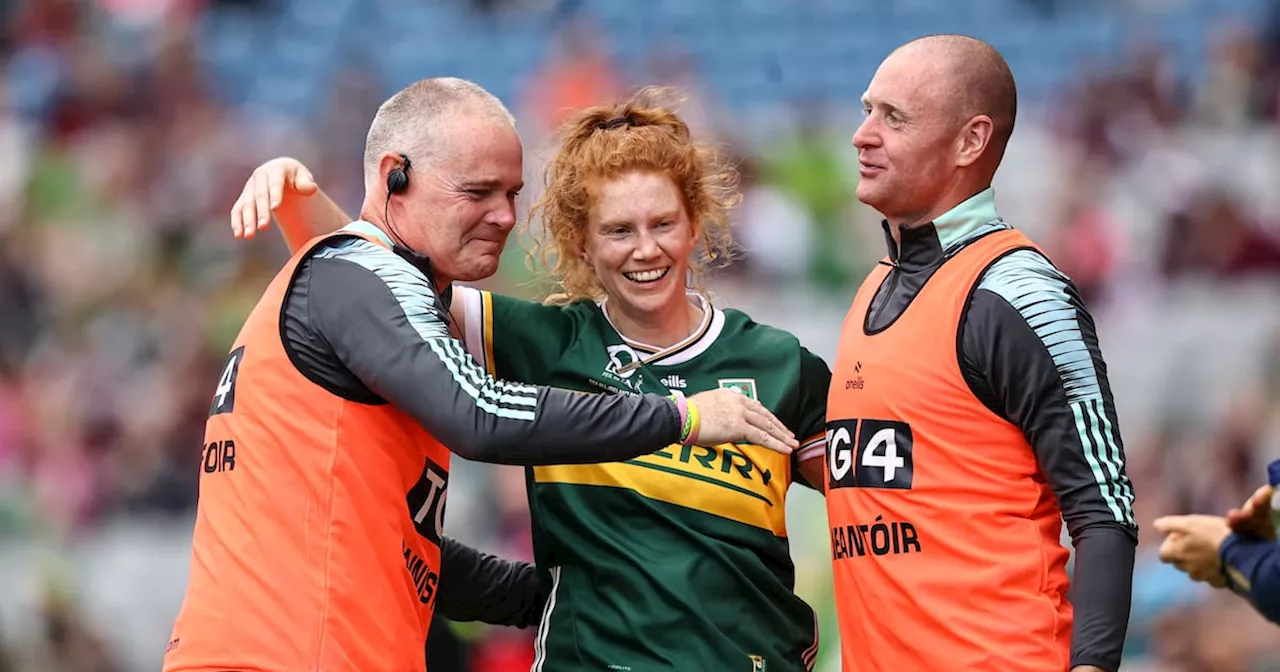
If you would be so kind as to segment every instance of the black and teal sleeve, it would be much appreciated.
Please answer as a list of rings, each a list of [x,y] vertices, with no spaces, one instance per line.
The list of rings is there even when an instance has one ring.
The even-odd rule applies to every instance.
[[[962,372],[972,391],[992,411],[1020,428],[1057,500],[1076,551],[1069,597],[1075,609],[1071,666],[1095,665],[1105,670],[1118,670],[1128,624],[1137,530],[1133,512],[1133,490],[1125,469],[1125,455],[1113,399],[1093,322],[1074,285],[1035,250],[1017,250],[996,261],[981,277],[962,320],[959,343]]]
[[[299,372],[333,392],[363,403],[389,403],[411,416],[456,454],[475,461],[520,465],[592,463],[619,461],[649,453],[677,441],[681,430],[678,410],[672,401],[661,396],[628,394],[598,395],[504,381],[490,376],[450,334],[440,302],[421,271],[387,249],[359,238],[334,238],[302,261],[290,287],[282,317],[282,337]]]

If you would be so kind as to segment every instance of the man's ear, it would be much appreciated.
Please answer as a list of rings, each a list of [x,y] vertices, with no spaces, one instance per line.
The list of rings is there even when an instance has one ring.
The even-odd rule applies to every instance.
[[[956,165],[962,167],[967,167],[977,162],[985,153],[990,143],[993,134],[994,126],[992,119],[986,115],[978,115],[969,120],[962,128],[957,140]]]
[[[387,151],[383,152],[379,160],[379,184],[386,189],[389,177],[392,171],[398,168],[404,169],[404,160],[399,153]]]

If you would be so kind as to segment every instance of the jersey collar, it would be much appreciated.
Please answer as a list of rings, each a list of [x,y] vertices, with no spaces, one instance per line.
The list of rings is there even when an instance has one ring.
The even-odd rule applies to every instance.
[[[386,247],[390,248],[394,246],[393,241],[387,233],[372,223],[362,220],[357,220],[343,227],[341,231],[365,235],[376,238],[384,243]]]
[[[605,320],[620,338],[630,347],[644,354],[643,363],[647,365],[675,365],[689,361],[706,351],[718,337],[723,329],[725,318],[723,312],[713,306],[705,295],[695,292],[687,292],[688,298],[703,310],[702,320],[688,337],[666,348],[662,348],[627,338],[611,321],[605,309],[607,298],[599,300],[597,304]]]
[[[933,265],[979,237],[993,231],[1008,228],[996,209],[994,190],[988,187],[926,224],[900,229],[900,244],[895,242],[887,220],[882,222],[891,261],[905,268],[923,268]]]
[[[452,299],[452,284],[442,288],[435,287],[434,273],[430,266],[430,261],[427,257],[412,252],[403,247],[396,244],[386,232],[377,226],[365,220],[356,220],[343,227],[340,231],[368,236],[381,241],[386,247],[423,273],[425,277],[436,292],[443,306],[445,316],[447,317]]]

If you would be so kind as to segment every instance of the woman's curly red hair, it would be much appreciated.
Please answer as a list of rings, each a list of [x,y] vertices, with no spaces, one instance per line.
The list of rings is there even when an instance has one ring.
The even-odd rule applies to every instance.
[[[594,196],[599,183],[636,171],[651,171],[668,176],[682,192],[689,216],[700,240],[697,253],[688,261],[696,282],[708,267],[729,263],[735,246],[726,212],[740,201],[737,170],[713,147],[693,142],[688,125],[663,101],[671,95],[665,89],[647,88],[625,103],[590,107],[576,114],[560,127],[560,149],[545,169],[545,192],[531,210],[535,240],[533,254],[554,277],[557,293],[548,301],[561,302],[600,298],[605,293],[592,267],[581,258]]]

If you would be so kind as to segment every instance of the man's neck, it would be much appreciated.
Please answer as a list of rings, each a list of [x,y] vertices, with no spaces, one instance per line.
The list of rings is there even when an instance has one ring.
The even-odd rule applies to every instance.
[[[384,213],[380,206],[376,207],[370,203],[366,201],[362,206],[359,214],[360,220],[371,224],[386,233],[388,232],[388,228],[385,222]]]
[[[623,337],[629,340],[661,348],[669,347],[686,339],[696,330],[704,317],[703,309],[689,301],[687,296],[682,296],[678,304],[674,304],[657,313],[643,313],[633,314],[622,307],[620,302],[606,302],[604,307],[609,320]]]
[[[392,242],[393,250],[399,253],[425,273],[421,260],[431,261],[428,257],[411,248],[392,231],[383,218],[382,213],[366,204],[361,208],[360,219],[372,225],[385,234]],[[443,275],[436,270],[435,264],[428,263],[424,265],[431,269],[431,277],[438,292],[444,292],[452,283],[454,279]],[[402,255],[407,251],[409,255]],[[414,257],[420,258],[416,262]]]
[[[957,180],[953,185],[949,187],[933,206],[923,212],[892,215],[884,213],[895,241],[901,243],[900,231],[904,228],[913,228],[933,222],[938,217],[950,211],[990,186],[990,180],[981,181],[971,180]]]

